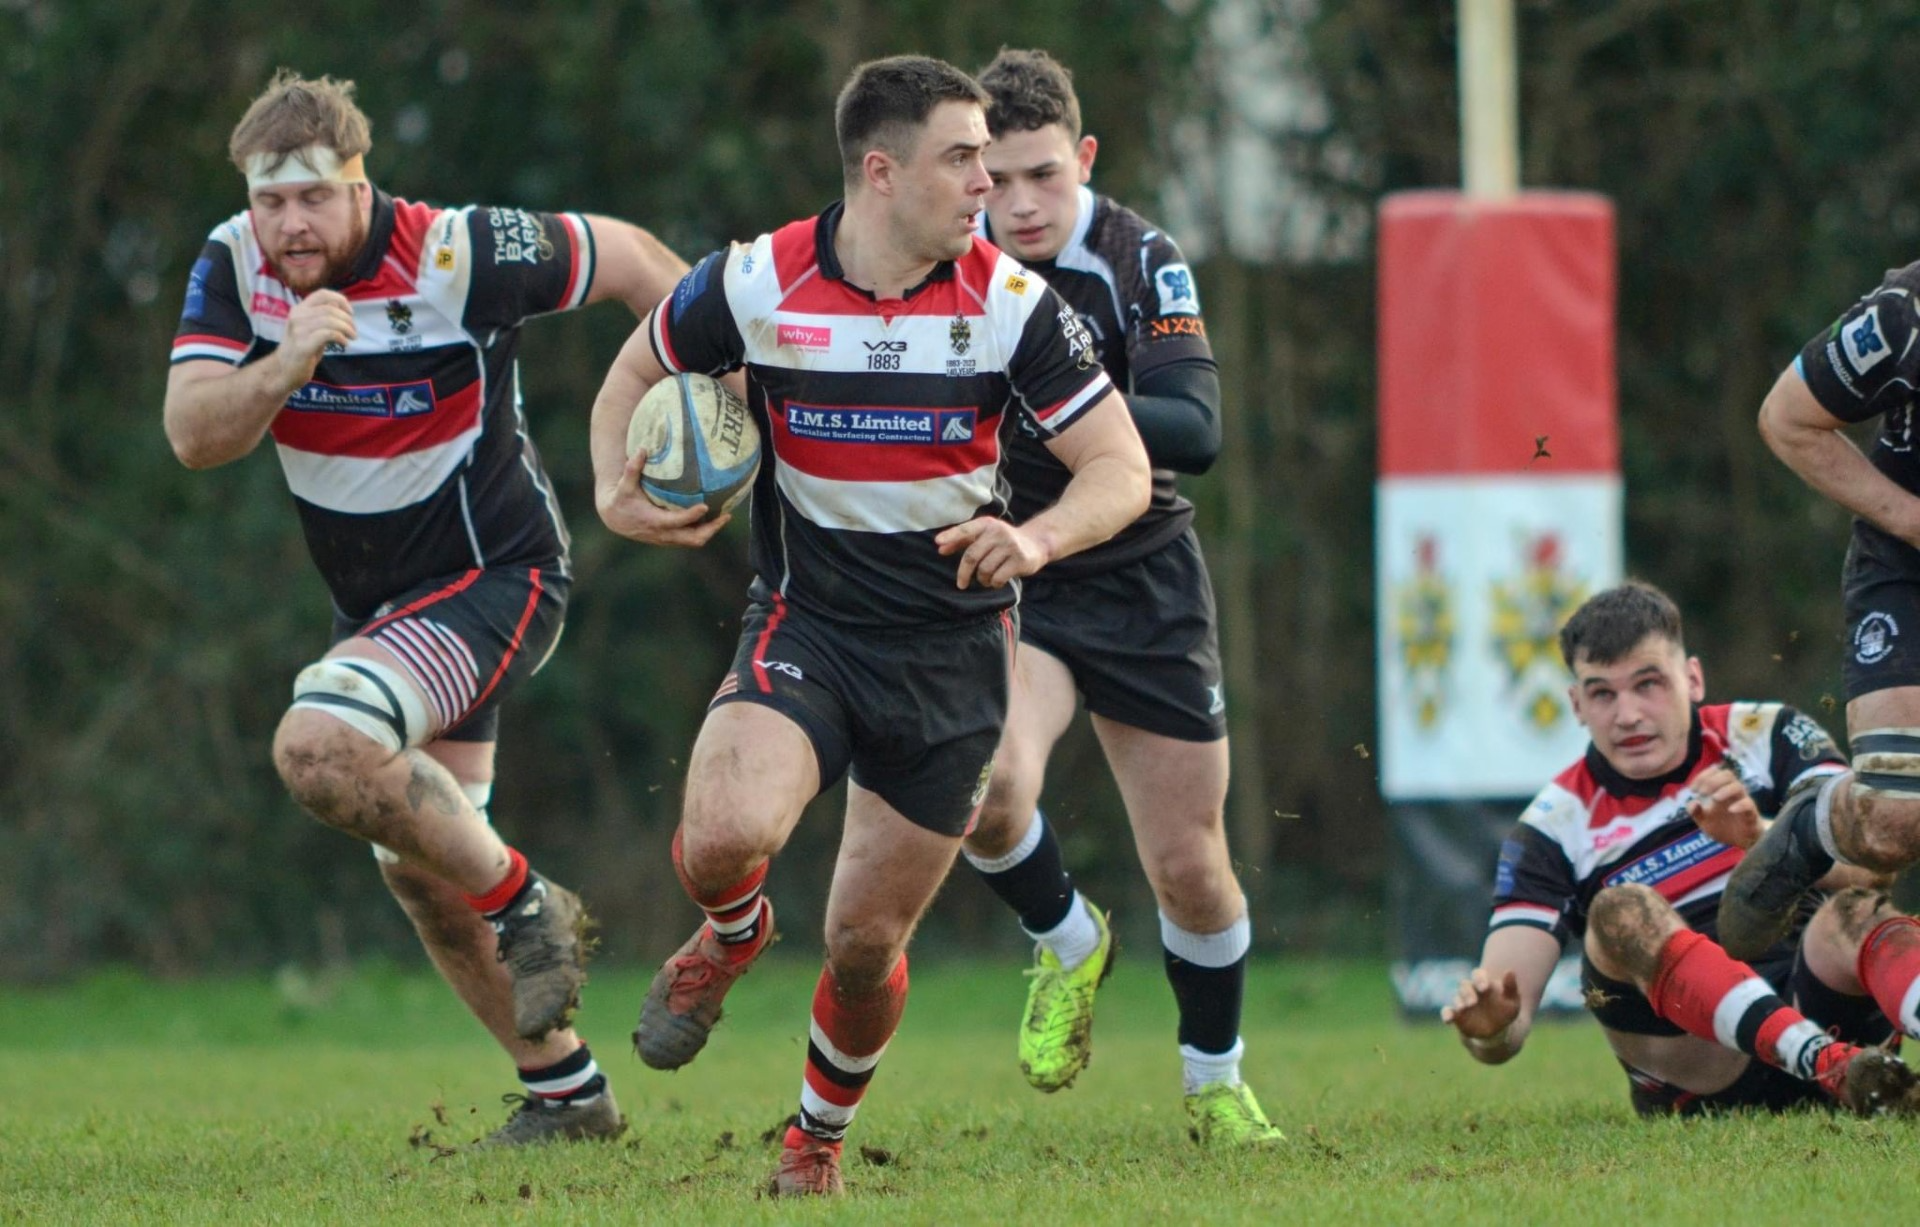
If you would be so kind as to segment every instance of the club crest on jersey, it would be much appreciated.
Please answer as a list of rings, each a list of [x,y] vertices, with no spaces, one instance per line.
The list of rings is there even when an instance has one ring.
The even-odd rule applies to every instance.
[[[1195,283],[1189,266],[1183,263],[1165,265],[1154,273],[1154,279],[1159,299],[1160,315],[1198,315],[1200,308]]]
[[[1869,308],[1857,319],[1841,326],[1842,347],[1848,364],[1856,375],[1863,375],[1876,364],[1888,357],[1891,351],[1885,339],[1878,312],[1878,304]]]
[[[1393,596],[1393,627],[1397,641],[1396,652],[1405,676],[1416,724],[1420,729],[1431,729],[1439,723],[1445,711],[1455,635],[1455,600],[1452,585],[1440,568],[1438,537],[1425,533],[1418,538],[1415,549],[1416,566],[1413,576],[1398,586]]]
[[[1524,720],[1543,733],[1571,716],[1562,690],[1566,678],[1558,653],[1558,631],[1589,594],[1585,582],[1564,570],[1564,547],[1558,533],[1548,532],[1523,542],[1520,573],[1491,585],[1494,648],[1507,673],[1509,693]]]
[[[950,324],[949,337],[953,353],[957,356],[963,356],[968,353],[971,341],[971,327],[969,322],[964,316],[956,315]]]
[[[386,311],[387,320],[396,334],[404,335],[411,331],[413,324],[413,316],[410,307],[404,302],[398,299],[390,299]]]

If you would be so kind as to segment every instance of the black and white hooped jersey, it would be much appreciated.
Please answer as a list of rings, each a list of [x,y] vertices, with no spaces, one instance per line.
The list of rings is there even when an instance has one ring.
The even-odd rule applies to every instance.
[[[846,282],[832,244],[843,208],[837,204],[820,215],[709,256],[693,269],[649,320],[654,353],[668,371],[716,375],[746,366],[750,400],[768,455],[753,488],[751,553],[759,591],[850,625],[905,625],[959,620],[1004,609],[1016,601],[1016,586],[956,588],[957,557],[939,555],[932,538],[945,527],[1006,510],[1005,482],[1000,472],[1003,422],[1017,414],[1043,438],[1062,432],[1113,389],[1079,317],[1046,283],[983,240],[895,300],[880,300]]]
[[[364,618],[390,597],[434,576],[499,565],[567,568],[567,531],[538,453],[526,432],[515,368],[519,324],[527,317],[583,304],[595,273],[591,232],[582,216],[479,207],[441,209],[376,194],[365,250],[345,284],[334,287],[352,303],[357,339],[324,354],[311,380],[291,396],[270,429],[314,559],[343,614]],[[215,228],[193,269],[171,361],[211,360],[244,365],[269,356],[283,339],[287,316],[300,299],[272,273],[245,211]]]
[[[1685,761],[1666,777],[1635,781],[1616,772],[1594,748],[1537,795],[1502,846],[1496,876],[1491,929],[1519,924],[1539,928],[1563,939],[1584,937],[1590,901],[1606,886],[1633,882],[1656,889],[1697,931],[1716,934],[1718,901],[1727,878],[1745,853],[1705,835],[1687,812],[1690,780],[1716,765],[1727,765],[1741,778],[1763,816],[1773,816],[1795,782],[1844,771],[1845,762],[1828,733],[1815,720],[1781,703],[1740,703],[1698,707]]]
[[[1920,381],[1920,261],[1889,272],[1881,285],[1847,310],[1830,328],[1806,343],[1794,365],[1816,399],[1830,413],[1846,422],[1862,422],[1879,415],[1882,426],[1871,454],[1875,466],[1904,489],[1920,494],[1920,459],[1915,456],[1915,394]]]
[[[1083,186],[1079,190],[1079,212],[1075,230],[1055,259],[1032,266],[1075,308],[1092,334],[1099,359],[1118,388],[1130,393],[1141,374],[1172,362],[1214,363],[1192,272],[1174,241],[1132,210]],[[1154,469],[1150,506],[1138,519],[1109,540],[1048,567],[1048,577],[1092,574],[1111,569],[1152,553],[1184,532],[1193,517],[1192,504],[1179,494],[1172,470]],[[1030,430],[1021,429],[1009,444],[1007,465],[1014,519],[1022,522],[1055,503],[1071,475]]]

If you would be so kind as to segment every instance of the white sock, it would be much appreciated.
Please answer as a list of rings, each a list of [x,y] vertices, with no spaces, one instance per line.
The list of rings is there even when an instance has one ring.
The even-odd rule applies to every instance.
[[[1026,835],[1013,847],[999,857],[993,858],[981,858],[962,846],[962,854],[975,869],[984,874],[994,874],[1006,872],[1026,860],[1037,847],[1042,838],[1045,824],[1042,814],[1036,809]]]
[[[1240,1064],[1244,1051],[1244,1041],[1237,1037],[1234,1045],[1227,1053],[1213,1054],[1204,1052],[1183,1043],[1179,1048],[1183,1063],[1183,1076],[1184,1092],[1189,1095],[1195,1094],[1202,1086],[1212,1083],[1223,1082],[1230,1086],[1237,1086],[1241,1083]]]
[[[1084,897],[1076,890],[1075,894],[1066,916],[1055,928],[1044,933],[1029,933],[1034,940],[1052,952],[1065,970],[1073,970],[1085,962],[1097,949],[1100,939],[1100,930]]]
[[[1841,865],[1854,864],[1841,854],[1836,845],[1833,831],[1831,810],[1834,794],[1841,785],[1850,779],[1846,774],[1836,774],[1820,786],[1815,805],[1815,828],[1818,840],[1825,852]]]

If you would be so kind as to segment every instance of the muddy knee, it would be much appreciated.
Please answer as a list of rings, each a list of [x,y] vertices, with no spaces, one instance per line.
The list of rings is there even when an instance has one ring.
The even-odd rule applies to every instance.
[[[274,741],[273,756],[275,767],[293,799],[321,822],[346,830],[354,830],[353,814],[359,803],[359,783],[379,749],[361,734],[327,716],[312,711],[290,710],[281,722]]]
[[[1830,932],[1837,941],[1856,949],[1870,931],[1882,921],[1899,913],[1886,892],[1859,887],[1850,887],[1835,894],[1821,908],[1809,925],[1807,940],[1812,941]]]
[[[1852,738],[1853,770],[1845,789],[1845,798],[1832,819],[1832,829],[1836,847],[1847,860],[1871,870],[1892,873],[1920,859],[1920,728],[1879,728],[1861,732]]]
[[[1671,935],[1685,927],[1669,903],[1653,889],[1633,883],[1607,887],[1596,895],[1589,909],[1589,925],[1586,946],[1587,954],[1599,970],[1611,978],[1631,981],[1645,987],[1657,972],[1661,950]]]

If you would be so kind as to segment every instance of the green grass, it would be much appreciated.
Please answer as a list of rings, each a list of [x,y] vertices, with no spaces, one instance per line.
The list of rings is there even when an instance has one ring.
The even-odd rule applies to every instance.
[[[1382,970],[1374,966],[1271,963],[1255,968],[1246,1004],[1247,1076],[1291,1142],[1276,1154],[1203,1155],[1184,1136],[1170,996],[1154,964],[1130,960],[1102,993],[1094,1064],[1070,1092],[1041,1097],[1022,1083],[1011,1054],[1023,983],[1014,965],[917,965],[909,1012],[854,1129],[846,1172],[853,1199],[837,1205],[779,1203],[759,1195],[776,1153],[766,1136],[795,1106],[815,965],[782,950],[736,989],[729,1018],[698,1063],[672,1076],[644,1070],[625,1048],[644,974],[601,972],[581,1022],[634,1125],[621,1142],[506,1154],[442,1156],[430,1143],[465,1143],[505,1118],[497,1096],[515,1087],[507,1063],[430,975],[373,967],[318,985],[299,977],[170,985],[111,975],[59,990],[0,990],[0,1220],[40,1222],[698,1222],[1051,1223],[1734,1221],[1888,1222],[1920,1192],[1913,1124],[1812,1115],[1647,1125],[1631,1117],[1622,1076],[1590,1022],[1543,1027],[1517,1062],[1498,1070],[1475,1066],[1443,1030],[1394,1021]]]

